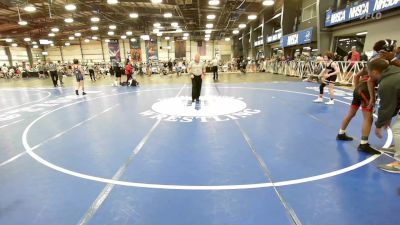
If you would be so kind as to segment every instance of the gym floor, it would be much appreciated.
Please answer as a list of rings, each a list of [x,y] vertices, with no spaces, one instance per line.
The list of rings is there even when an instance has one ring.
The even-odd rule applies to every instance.
[[[65,88],[51,88],[51,80],[0,81],[0,88],[0,225],[43,224],[71,225],[76,224],[110,225],[114,224],[167,225],[300,225],[370,225],[396,224],[400,219],[400,176],[378,170],[377,165],[394,160],[388,155],[369,155],[357,151],[361,124],[361,113],[352,121],[347,132],[357,140],[350,142],[340,142],[335,139],[340,124],[349,107],[352,94],[350,90],[336,89],[336,103],[332,106],[312,103],[318,93],[318,84],[301,82],[296,78],[261,73],[241,75],[233,74],[221,74],[220,82],[213,82],[209,75],[203,85],[200,104],[190,103],[191,85],[189,77],[161,76],[138,78],[141,87],[113,87],[109,78],[92,83],[86,78],[88,95],[76,97],[74,93],[72,78],[65,78]],[[378,148],[391,143],[390,135],[381,140],[376,138],[372,132],[370,138],[371,145]]]

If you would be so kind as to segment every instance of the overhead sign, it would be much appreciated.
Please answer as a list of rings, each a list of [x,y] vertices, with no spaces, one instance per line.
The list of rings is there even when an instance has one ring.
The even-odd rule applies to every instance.
[[[280,40],[282,36],[282,35],[281,31],[280,33],[272,34],[274,35],[267,36],[267,43],[270,43],[275,42]]]
[[[309,28],[298,32],[283,36],[282,37],[280,41],[281,48],[282,47],[286,47],[300,45],[310,43],[312,42],[313,34],[313,29],[315,28]]]
[[[331,10],[327,11],[326,15],[325,26],[328,27],[347,22],[358,19],[362,19],[377,18],[381,16],[380,14],[381,12],[395,8],[400,7],[400,0],[366,0],[356,4],[348,6],[344,9],[339,11],[334,12]]]
[[[254,42],[254,46],[257,47],[263,45],[263,40],[262,39]]]

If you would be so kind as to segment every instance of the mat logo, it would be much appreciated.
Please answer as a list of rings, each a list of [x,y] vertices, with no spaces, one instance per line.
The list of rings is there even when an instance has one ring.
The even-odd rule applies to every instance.
[[[187,96],[182,96],[173,98],[163,99],[153,104],[151,109],[139,114],[148,118],[171,122],[179,122],[188,123],[196,121],[205,122],[220,122],[224,121],[235,120],[252,116],[261,112],[260,110],[252,109],[247,108],[246,104],[241,98],[237,98],[220,96],[206,96],[202,97],[201,101],[197,103],[191,101],[191,97]]]
[[[16,108],[5,112],[1,114],[0,115],[0,122],[12,120],[22,117],[23,114],[36,113],[43,113],[47,112],[57,106],[73,102],[77,100],[76,96],[68,96],[64,97],[61,97],[53,100],[49,100],[42,103],[39,103],[27,106]]]

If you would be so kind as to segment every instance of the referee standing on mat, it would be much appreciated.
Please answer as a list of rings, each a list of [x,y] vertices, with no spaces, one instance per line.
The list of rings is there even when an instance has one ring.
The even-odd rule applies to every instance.
[[[201,93],[202,80],[204,79],[205,75],[205,67],[204,63],[200,62],[200,55],[197,53],[195,57],[194,61],[191,62],[188,67],[189,73],[191,74],[192,84],[192,102],[197,101],[195,102],[199,102],[200,93]]]

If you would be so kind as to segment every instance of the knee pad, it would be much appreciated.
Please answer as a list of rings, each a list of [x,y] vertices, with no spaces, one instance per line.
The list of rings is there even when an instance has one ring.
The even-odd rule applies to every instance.
[[[321,83],[320,88],[320,94],[323,94],[324,92],[324,87],[327,85],[325,83]]]

